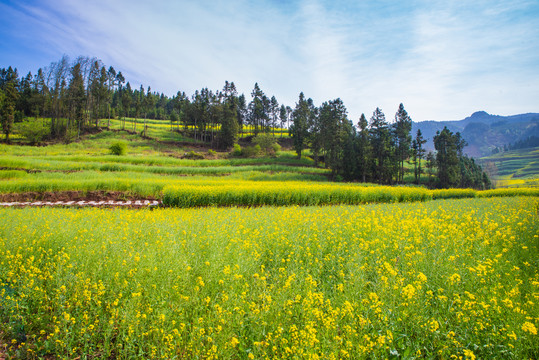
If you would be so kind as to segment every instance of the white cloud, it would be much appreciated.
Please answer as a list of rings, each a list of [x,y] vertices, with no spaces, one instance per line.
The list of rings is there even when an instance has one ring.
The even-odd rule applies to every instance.
[[[268,96],[275,95],[280,102],[293,106],[300,91],[318,103],[338,97],[342,98],[349,110],[350,117],[355,123],[362,111],[369,117],[378,105],[390,120],[402,101],[414,120],[440,119],[460,119],[477,110],[506,114],[534,111],[539,93],[539,29],[535,23],[538,6],[534,1],[481,0],[474,2],[420,0],[403,4],[390,1],[367,2],[307,0],[282,4],[269,0],[250,2],[245,0],[186,2],[165,1],[92,1],[50,0],[42,4],[1,6],[23,22],[16,36],[47,54],[57,54],[55,60],[63,54],[96,56],[123,73],[134,87],[151,85],[153,90],[172,95],[181,90],[191,94],[199,88],[221,89],[225,80],[232,81],[249,97],[255,81]],[[40,67],[47,63],[38,61]]]

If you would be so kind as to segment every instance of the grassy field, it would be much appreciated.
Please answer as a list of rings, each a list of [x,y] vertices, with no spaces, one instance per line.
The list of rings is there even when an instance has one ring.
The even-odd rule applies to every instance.
[[[18,359],[46,358],[85,359],[97,358],[230,359],[301,359],[538,358],[539,296],[539,221],[539,186],[476,191],[468,189],[429,190],[422,187],[329,182],[331,171],[315,165],[309,157],[298,159],[292,151],[282,151],[275,156],[239,158],[223,152],[212,152],[157,121],[149,121],[151,139],[117,130],[121,123],[115,119],[112,130],[85,136],[77,142],[39,147],[0,144],[0,194],[72,191],[116,191],[141,197],[153,197],[174,208],[149,210],[40,208],[0,209],[0,356]],[[109,147],[120,140],[128,144],[125,156],[110,155]],[[189,160],[192,150],[205,159]]]
[[[175,122],[171,124],[171,122],[167,120],[162,120],[146,119],[147,132],[146,136],[165,141],[194,141],[188,138],[181,136],[177,131],[184,132],[186,128],[182,123]],[[110,119],[110,128],[115,130],[126,129],[132,131],[136,131],[140,133],[144,127],[144,119],[125,118],[125,125],[123,120],[115,119]],[[240,130],[239,137],[241,138],[254,135],[254,127],[246,125]],[[275,128],[270,132],[279,138],[283,137],[288,138],[289,134],[287,129]],[[101,120],[100,124],[104,127],[108,126],[108,120]],[[194,126],[189,125],[186,130],[194,131]],[[212,129],[217,132],[221,129],[218,125]],[[207,130],[211,133],[211,127]]]
[[[182,146],[142,138],[138,135],[114,131],[106,131],[86,136],[79,141],[68,144],[57,144],[41,147],[0,144],[0,194],[15,193],[40,193],[64,191],[106,191],[123,192],[128,196],[162,198],[164,205],[181,207],[202,206],[314,205],[345,204],[359,204],[377,202],[425,201],[433,199],[490,196],[491,192],[478,192],[471,190],[455,190],[433,191],[418,187],[381,187],[369,184],[333,183],[328,181],[331,172],[327,169],[315,166],[313,160],[305,156],[299,160],[292,151],[282,151],[276,156],[261,156],[253,158],[236,158],[227,153],[211,152],[202,148],[194,148],[188,143]],[[120,140],[127,144],[127,153],[122,156],[110,155],[109,146]],[[205,159],[193,160],[185,157],[194,150]],[[537,195],[539,189],[531,190],[522,189],[520,195]],[[502,192],[495,194],[514,196],[514,192]]]
[[[539,148],[529,148],[531,149],[510,150],[512,151],[503,152],[479,159],[480,164],[489,172],[493,183],[496,187],[527,187],[531,186],[535,187],[539,187]]]
[[[528,358],[539,358],[537,330],[539,323],[539,245],[538,198],[505,197],[431,201],[426,203],[354,206],[175,209],[129,211],[117,209],[0,209],[0,331],[9,342],[8,352],[17,358],[36,358],[54,355],[59,358],[219,358],[230,359],[275,358],[337,359],[354,358]]]
[[[275,157],[262,156],[254,158],[231,158],[228,153],[213,153],[203,148],[194,148],[188,143],[184,146],[144,139],[137,135],[124,132],[105,131],[92,135],[86,136],[79,141],[68,144],[56,144],[43,147],[29,146],[17,146],[0,144],[0,193],[38,192],[72,190],[93,191],[122,191],[140,196],[160,197],[164,187],[168,185],[178,186],[200,184],[210,185],[219,184],[224,176],[229,181],[294,181],[327,182],[329,170],[315,166],[312,160],[305,157],[299,160],[291,151],[282,151]],[[110,155],[109,147],[119,140],[127,143],[127,152],[125,156]],[[200,160],[191,160],[184,156],[194,150],[206,159]]]

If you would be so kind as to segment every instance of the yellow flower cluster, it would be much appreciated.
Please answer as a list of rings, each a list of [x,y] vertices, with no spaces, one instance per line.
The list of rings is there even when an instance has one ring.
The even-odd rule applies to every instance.
[[[171,358],[342,359],[408,357],[443,358],[538,358],[537,329],[539,322],[539,271],[536,266],[539,249],[539,223],[536,218],[539,199],[528,197],[495,197],[399,204],[373,204],[364,206],[225,208],[136,210],[116,209],[0,209],[0,330],[9,355],[22,354],[29,358],[45,358],[52,354],[59,358],[97,357],[108,358]]]

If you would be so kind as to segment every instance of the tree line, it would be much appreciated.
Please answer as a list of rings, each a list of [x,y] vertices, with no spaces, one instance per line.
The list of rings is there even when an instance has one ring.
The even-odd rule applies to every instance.
[[[50,118],[50,126],[45,130],[49,139],[75,138],[94,128],[99,128],[99,119],[108,119],[108,128],[112,117],[120,119],[122,128],[146,136],[146,119],[157,119],[170,121],[172,129],[222,148],[231,148],[248,124],[254,134],[269,133],[275,136],[275,127],[287,128],[292,138],[295,151],[300,158],[304,149],[309,148],[316,163],[323,162],[332,172],[332,177],[351,181],[374,182],[381,184],[404,184],[408,166],[413,168],[412,181],[418,184],[425,183],[432,187],[471,187],[481,189],[491,187],[488,177],[473,160],[463,155],[462,150],[466,144],[459,133],[454,134],[445,128],[433,138],[436,153],[426,153],[424,146],[426,141],[419,130],[411,136],[412,120],[401,103],[392,122],[388,121],[381,109],[377,108],[369,120],[362,114],[357,124],[349,120],[346,108],[341,99],[327,101],[318,106],[302,92],[294,108],[279,103],[274,96],[268,97],[255,82],[249,103],[245,94],[239,94],[233,82],[226,81],[222,90],[213,91],[206,88],[197,91],[190,97],[179,90],[175,96],[169,97],[162,93],[152,92],[150,87],[133,89],[121,72],[106,66],[97,58],[79,57],[72,62],[66,55],[58,61],[38,70],[35,76],[30,73],[20,79],[16,68],[0,69],[0,115],[3,133],[8,142],[14,122],[22,121],[25,117]],[[143,120],[142,129],[137,129],[138,120]]]
[[[97,58],[79,57],[72,62],[65,56],[58,61],[38,70],[36,74],[29,73],[20,79],[16,68],[11,67],[0,69],[0,109],[2,113],[2,130],[8,142],[14,122],[20,122],[26,117],[45,117],[51,119],[47,135],[48,139],[58,139],[78,137],[89,129],[99,127],[98,119],[108,119],[117,118],[121,120],[122,129],[133,131],[141,130],[142,134],[146,135],[145,121],[141,129],[137,129],[138,120],[154,119],[170,121],[171,125],[190,136],[224,148],[231,146],[247,125],[252,127],[255,135],[261,132],[275,131],[277,127],[288,128],[291,108],[280,104],[274,96],[268,97],[255,83],[250,103],[244,94],[238,94],[234,83],[226,81],[222,90],[213,91],[206,88],[197,91],[190,97],[180,90],[172,97],[151,90],[151,86],[134,89],[126,80],[121,71],[117,72],[112,66],[107,67]]]
[[[309,147],[315,162],[321,161],[331,170],[334,178],[340,177],[350,181],[373,182],[381,184],[403,184],[410,181],[404,178],[409,164],[412,169],[412,181],[417,184],[423,183],[421,176],[426,175],[426,184],[432,187],[446,188],[451,187],[467,187],[479,189],[486,189],[492,187],[487,175],[475,161],[463,154],[463,149],[467,144],[458,131],[455,135],[445,127],[434,136],[433,140],[436,151],[427,153],[424,147],[426,140],[419,129],[412,137],[412,120],[401,103],[392,122],[389,122],[380,108],[376,108],[368,121],[363,113],[355,125],[347,118],[347,111],[341,99],[324,102],[320,107],[314,107],[312,99],[308,99],[301,93],[292,114],[290,133],[294,141],[294,147],[298,157],[302,157],[302,151]]]

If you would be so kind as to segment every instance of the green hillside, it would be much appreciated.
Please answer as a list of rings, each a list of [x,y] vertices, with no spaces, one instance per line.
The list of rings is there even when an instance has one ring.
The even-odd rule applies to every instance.
[[[480,163],[491,178],[493,183],[497,187],[502,187],[539,186],[539,147],[513,150],[481,158]]]

